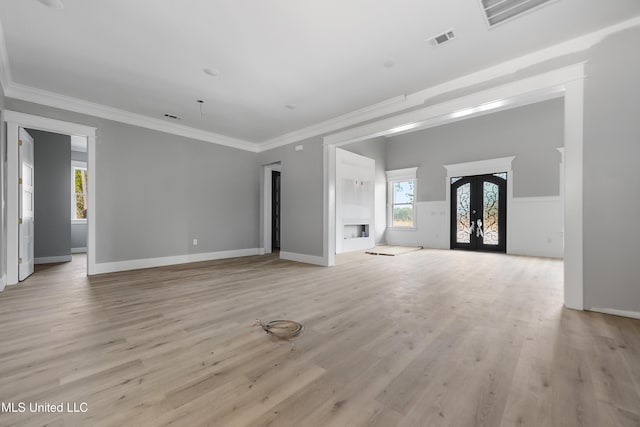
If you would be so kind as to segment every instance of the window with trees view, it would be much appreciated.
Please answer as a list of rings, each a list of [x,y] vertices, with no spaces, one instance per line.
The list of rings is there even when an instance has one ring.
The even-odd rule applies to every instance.
[[[86,166],[81,166],[73,164],[72,169],[72,208],[71,206],[72,214],[71,219],[74,220],[86,221],[88,204],[87,195],[87,188],[88,184],[87,177],[87,170]]]
[[[414,194],[415,180],[408,180],[406,181],[396,181],[392,183],[393,189],[392,218],[392,227],[414,227]]]
[[[394,170],[386,172],[389,189],[388,194],[388,223],[391,228],[416,228],[415,207],[415,197],[417,168],[408,168],[406,169]]]

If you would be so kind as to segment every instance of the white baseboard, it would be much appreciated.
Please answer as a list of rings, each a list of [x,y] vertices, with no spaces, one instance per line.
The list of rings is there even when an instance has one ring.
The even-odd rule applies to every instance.
[[[323,266],[327,266],[327,262],[324,257],[295,253],[281,251],[279,255],[280,255],[280,259],[299,262],[304,263],[318,265]]]
[[[2,292],[6,286],[7,282],[7,278],[6,274],[3,274],[0,278],[0,292]]]
[[[34,258],[34,264],[43,264],[58,263],[69,262],[73,259],[71,255],[63,255],[65,256],[43,257]]]
[[[140,269],[180,264],[230,258],[258,255],[260,250],[256,247],[247,249],[233,250],[191,254],[174,256],[129,260],[103,263],[97,263],[95,266],[95,274],[99,274]]]
[[[77,253],[86,253],[87,251],[87,247],[80,247],[78,248],[71,248],[71,250],[70,250],[72,254]]]
[[[613,309],[601,308],[591,308],[587,310],[600,313],[613,315],[632,318],[636,319],[640,319],[640,312]]]

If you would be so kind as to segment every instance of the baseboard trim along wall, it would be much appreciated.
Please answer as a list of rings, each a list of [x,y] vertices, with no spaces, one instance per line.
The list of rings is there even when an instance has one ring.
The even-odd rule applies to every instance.
[[[326,266],[327,264],[325,258],[320,256],[315,256],[303,254],[289,252],[285,252],[281,251],[280,254],[280,259],[310,264],[322,266]]]
[[[640,319],[640,312],[613,309],[601,308],[591,308],[587,310],[600,313],[613,315],[637,319]]]
[[[73,259],[71,255],[63,255],[65,256],[43,257],[34,258],[34,264],[43,264],[58,263],[69,262]]]
[[[71,250],[70,250],[72,254],[77,253],[86,253],[87,251],[87,247],[80,247],[78,248],[71,248]]]
[[[96,263],[96,274],[133,270],[173,265],[205,261],[259,255],[259,248],[243,249],[191,254],[174,256],[140,259],[102,263]]]
[[[2,292],[6,286],[7,280],[6,274],[3,274],[0,278],[0,292]]]

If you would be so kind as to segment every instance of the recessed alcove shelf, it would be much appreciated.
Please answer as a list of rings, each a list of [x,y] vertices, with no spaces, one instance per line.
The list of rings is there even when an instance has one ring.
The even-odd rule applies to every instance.
[[[365,250],[375,246],[374,231],[373,227],[374,221],[374,194],[375,160],[340,149],[336,149],[336,253]]]

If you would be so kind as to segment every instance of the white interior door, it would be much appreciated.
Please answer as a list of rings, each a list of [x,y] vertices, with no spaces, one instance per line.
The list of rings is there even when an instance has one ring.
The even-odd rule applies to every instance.
[[[34,272],[34,146],[33,139],[23,128],[19,128],[19,148],[18,152],[19,168],[18,192],[19,204],[19,237],[18,242],[19,264],[18,268],[19,272],[19,281],[23,281]]]

